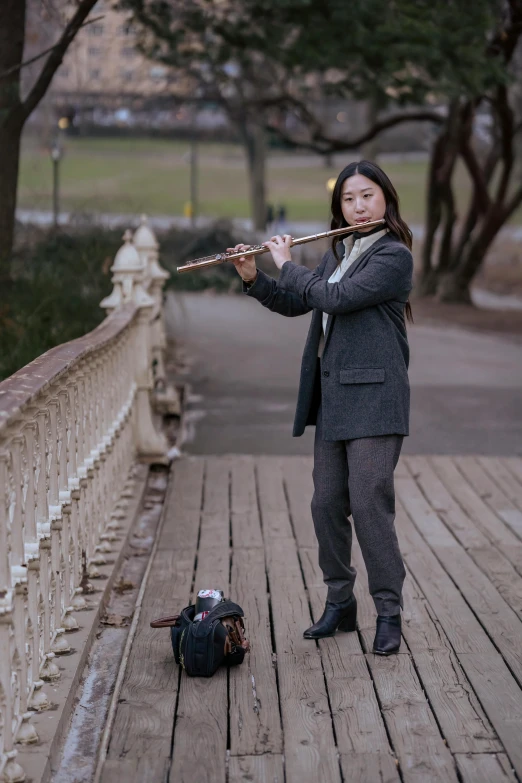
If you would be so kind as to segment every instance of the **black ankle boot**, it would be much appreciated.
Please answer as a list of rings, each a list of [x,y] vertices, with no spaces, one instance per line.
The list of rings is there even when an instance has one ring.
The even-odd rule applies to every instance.
[[[377,615],[377,621],[376,632],[373,645],[373,653],[381,655],[389,655],[398,652],[401,642],[401,616],[399,614],[391,616],[385,616]]]
[[[305,639],[316,639],[333,636],[337,630],[348,632],[349,631],[355,631],[356,627],[357,601],[353,594],[350,598],[343,602],[337,603],[326,601],[325,608],[320,620],[302,633]]]

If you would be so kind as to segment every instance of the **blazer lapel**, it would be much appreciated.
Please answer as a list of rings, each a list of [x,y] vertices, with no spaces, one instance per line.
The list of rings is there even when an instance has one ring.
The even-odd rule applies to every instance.
[[[391,240],[389,232],[375,242],[363,253],[355,260],[341,278],[341,280],[352,277],[360,266],[362,260],[366,258],[374,251]],[[335,315],[329,314],[326,326],[323,350],[323,356],[327,345]],[[326,265],[325,272],[323,276],[327,281],[335,269],[338,262],[332,252],[333,261],[330,260]]]

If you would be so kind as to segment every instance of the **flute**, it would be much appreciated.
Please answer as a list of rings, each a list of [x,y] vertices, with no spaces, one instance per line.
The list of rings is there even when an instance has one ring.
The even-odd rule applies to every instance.
[[[255,245],[244,251],[229,251],[209,256],[198,258],[184,265],[177,267],[177,272],[186,272],[195,269],[204,268],[241,258],[242,257],[255,256],[271,251],[265,245]],[[319,233],[291,240],[291,246],[294,246],[355,231],[363,227],[368,228],[372,228],[385,223],[384,219],[374,220],[363,224],[348,226]]]

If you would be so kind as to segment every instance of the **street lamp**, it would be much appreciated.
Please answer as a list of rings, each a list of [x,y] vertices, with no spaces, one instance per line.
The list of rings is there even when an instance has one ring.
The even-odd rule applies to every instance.
[[[62,150],[57,137],[51,149],[50,154],[53,166],[53,225],[55,229],[58,227],[59,219],[59,166],[62,155]]]
[[[59,167],[60,161],[63,155],[63,150],[61,144],[61,132],[67,130],[70,124],[69,117],[63,116],[58,119],[56,133],[53,145],[50,151],[50,155],[53,167],[53,226],[57,229],[59,222]]]
[[[191,215],[191,226],[195,227],[197,218],[198,206],[197,179],[198,181],[198,151],[197,128],[197,107],[195,106],[193,110],[191,134],[190,153],[190,193]]]

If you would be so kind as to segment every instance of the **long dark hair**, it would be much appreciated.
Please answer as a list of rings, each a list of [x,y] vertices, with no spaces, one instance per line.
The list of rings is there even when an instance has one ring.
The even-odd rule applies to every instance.
[[[370,161],[364,160],[348,164],[340,173],[332,193],[331,210],[332,216],[331,229],[337,229],[348,225],[342,212],[341,203],[342,190],[345,180],[356,174],[361,174],[380,186],[384,194],[386,205],[384,218],[389,229],[408,249],[412,250],[412,232],[400,214],[399,205],[399,198],[396,190],[386,173],[376,164]],[[341,260],[336,247],[343,239],[338,236],[332,239],[332,250],[339,263]],[[408,321],[413,322],[412,310],[409,299],[405,306],[405,314]]]

